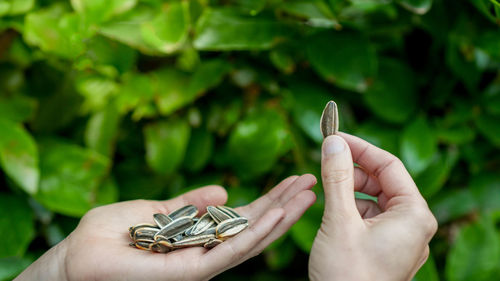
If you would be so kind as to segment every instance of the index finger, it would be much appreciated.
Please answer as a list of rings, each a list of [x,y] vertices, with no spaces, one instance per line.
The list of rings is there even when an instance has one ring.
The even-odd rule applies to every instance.
[[[421,197],[416,185],[400,159],[390,153],[375,146],[360,138],[344,133],[339,133],[339,135],[346,140],[351,150],[353,161],[363,167],[364,170],[378,179],[382,191],[389,199],[396,196],[403,196],[408,195]]]

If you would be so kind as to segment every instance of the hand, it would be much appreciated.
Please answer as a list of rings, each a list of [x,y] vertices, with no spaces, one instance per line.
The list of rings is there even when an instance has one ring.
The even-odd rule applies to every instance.
[[[17,280],[191,280],[207,280],[221,272],[237,265],[261,252],[267,246],[287,231],[299,218],[308,207],[314,203],[316,195],[309,189],[317,182],[313,175],[304,175],[300,177],[293,176],[284,180],[265,195],[248,205],[235,209],[243,216],[249,218],[249,227],[241,233],[210,250],[199,247],[181,249],[165,254],[160,254],[136,249],[128,245],[131,241],[128,235],[128,227],[143,222],[153,222],[152,217],[153,213],[168,213],[184,205],[193,204],[204,214],[207,205],[224,205],[227,199],[227,193],[223,188],[216,186],[209,186],[192,191],[168,201],[153,201],[139,200],[117,203],[93,209],[84,216],[76,229],[65,239],[33,264],[19,276]]]
[[[351,135],[339,133],[339,136],[330,136],[323,142],[322,175],[325,197],[325,208],[321,227],[318,232],[312,248],[309,263],[309,275],[311,280],[357,280],[378,280],[391,281],[410,280],[426,260],[429,254],[428,243],[437,230],[437,223],[409,174],[400,160],[389,153]],[[355,199],[354,190],[378,197],[378,204],[372,201]],[[352,160],[361,166],[354,168]]]

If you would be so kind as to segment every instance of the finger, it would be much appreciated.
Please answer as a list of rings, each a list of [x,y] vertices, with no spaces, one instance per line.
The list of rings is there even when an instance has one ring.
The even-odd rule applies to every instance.
[[[354,187],[355,191],[361,192],[372,196],[378,197],[381,193],[382,191],[379,184],[377,179],[371,175],[367,173],[360,167],[355,167],[354,170]]]
[[[167,214],[183,206],[192,204],[197,207],[200,213],[201,214],[205,212],[207,206],[212,205],[224,205],[227,200],[227,193],[225,189],[221,186],[211,185],[212,186],[207,186],[193,190],[174,198],[166,201],[157,201],[161,204],[158,205],[159,212]]]
[[[304,190],[311,189],[317,182],[315,176],[308,174],[306,174],[299,177],[288,178],[263,196],[246,206],[242,207],[242,212],[246,213],[250,221],[254,221],[270,208],[274,208],[281,207],[297,194]]]
[[[287,203],[283,208],[285,211],[285,216],[273,229],[271,233],[257,244],[248,256],[254,256],[262,252],[267,246],[280,237],[290,229],[300,218],[303,214],[316,200],[316,196],[313,191],[309,190],[303,190]]]
[[[201,272],[207,272],[207,276],[212,272],[212,277],[223,271],[244,261],[245,258],[249,258],[247,255],[255,246],[257,244],[267,236],[285,215],[285,211],[281,208],[268,210],[264,216],[259,219],[256,223],[250,224],[248,228],[236,236],[213,248],[204,255],[201,262]]]
[[[401,161],[396,157],[388,152],[381,149],[357,137],[344,133],[339,133],[347,142],[351,150],[354,162],[362,166],[366,172],[376,177],[383,192],[390,198],[397,196],[403,196],[407,195],[414,196],[421,196],[413,180]]]
[[[359,212],[362,218],[365,219],[371,218],[376,216],[380,214],[381,212],[380,208],[379,207],[375,202],[370,200],[356,199],[356,205]]]
[[[354,168],[350,150],[345,141],[337,135],[327,136],[323,143],[322,152],[322,177],[325,196],[325,215],[331,218],[343,218],[360,217],[355,205],[354,190]]]
[[[282,181],[268,192],[251,203],[241,208],[244,213],[247,213],[247,219],[252,220],[261,216],[261,214],[268,210],[281,195],[284,191],[288,189],[289,186],[297,180],[300,177],[295,175],[287,178]]]

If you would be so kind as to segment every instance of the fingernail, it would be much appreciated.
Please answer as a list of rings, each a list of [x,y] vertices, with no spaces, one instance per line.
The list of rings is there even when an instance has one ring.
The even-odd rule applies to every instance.
[[[337,154],[345,150],[345,146],[344,142],[342,138],[338,136],[332,135],[333,136],[328,136],[325,140],[324,147],[324,151],[325,155]]]

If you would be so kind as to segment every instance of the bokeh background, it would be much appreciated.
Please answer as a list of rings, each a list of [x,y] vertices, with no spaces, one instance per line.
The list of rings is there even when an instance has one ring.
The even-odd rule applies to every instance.
[[[431,257],[414,280],[500,280],[500,3],[496,0],[200,0],[173,1],[159,0],[0,0],[0,279],[11,279],[45,251],[73,231],[80,217],[93,206],[138,198],[165,199],[205,184],[219,184],[228,188],[230,207],[249,203],[288,175],[310,172],[319,177],[321,136],[318,122],[325,103],[333,98],[340,106],[341,130],[364,138],[402,158],[441,225],[431,244]],[[258,257],[215,278],[219,280],[307,280],[308,253],[320,221],[323,205],[321,182],[314,188],[318,201],[289,232]]]

